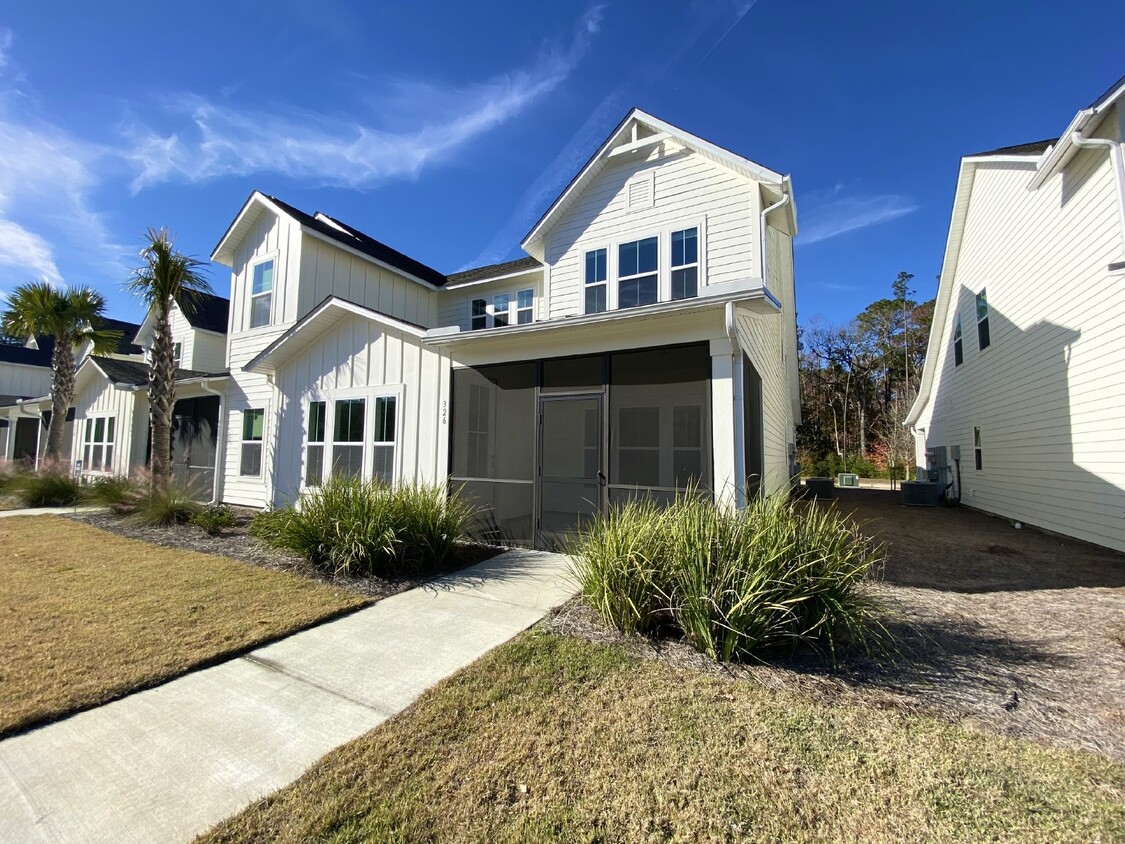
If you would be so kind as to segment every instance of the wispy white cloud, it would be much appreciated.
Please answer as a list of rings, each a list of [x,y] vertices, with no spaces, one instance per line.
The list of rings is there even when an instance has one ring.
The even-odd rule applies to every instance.
[[[14,222],[0,217],[0,265],[15,268],[21,271],[34,273],[37,280],[43,280],[53,284],[61,284],[62,277],[56,264],[52,247],[44,238],[26,229]]]
[[[920,206],[908,197],[896,194],[860,195],[848,194],[843,185],[836,185],[833,189],[809,194],[801,201],[801,214],[799,234],[796,241],[797,245],[808,245],[851,232],[885,223],[912,213]]]
[[[331,185],[370,187],[394,178],[415,178],[426,166],[445,160],[455,151],[521,113],[564,81],[587,53],[591,41],[600,30],[602,6],[595,6],[581,17],[568,44],[545,43],[534,65],[477,83],[449,85],[413,80],[384,80],[380,86],[379,102],[371,104],[372,119],[393,115],[395,128],[329,114],[289,109],[243,109],[191,94],[169,99],[164,104],[171,121],[182,123],[172,131],[158,130],[139,122],[125,128],[130,147],[125,154],[134,169],[133,192],[167,181],[198,182],[225,176],[270,172]]]
[[[8,63],[8,59],[14,38],[12,31],[8,28],[0,27],[0,69],[5,68]]]

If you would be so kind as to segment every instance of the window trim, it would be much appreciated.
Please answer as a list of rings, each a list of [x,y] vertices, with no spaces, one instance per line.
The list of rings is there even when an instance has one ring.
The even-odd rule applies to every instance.
[[[272,328],[275,322],[274,305],[274,295],[277,291],[278,283],[279,251],[275,250],[268,253],[264,253],[247,264],[247,275],[245,286],[247,295],[245,331],[261,331]],[[253,294],[253,279],[256,266],[273,261],[273,277],[269,293]],[[258,326],[251,325],[252,319],[254,299],[259,298],[268,294],[270,298],[269,318],[267,322]]]
[[[79,443],[83,475],[111,475],[115,474],[111,463],[118,453],[118,445],[117,440],[120,427],[116,424],[117,413],[113,411],[96,411],[84,414]],[[96,429],[96,423],[98,419],[107,420],[102,430],[107,436],[110,423],[112,419],[113,433],[112,439],[104,439],[100,441],[93,440],[92,437]],[[93,454],[93,448],[101,448],[102,468],[95,470],[90,468],[91,462],[86,460],[86,451],[88,447]],[[108,446],[111,450],[111,457],[108,469],[104,454]],[[90,438],[87,438],[87,428],[89,428]]]
[[[701,275],[701,232],[698,226],[691,225],[676,229],[672,229],[668,235],[668,260],[669,264],[668,281],[668,289],[669,301],[684,301],[691,299],[698,298]],[[696,261],[677,265],[673,261],[672,253],[673,249],[673,238],[675,234],[690,231],[694,229],[695,233],[696,247]],[[672,277],[675,271],[684,270],[693,268],[696,270],[696,279],[695,292],[693,296],[676,299],[673,294],[672,285]]]
[[[961,366],[964,360],[963,351],[963,335],[961,315],[959,309],[955,315],[953,338],[954,364],[955,368]]]
[[[301,490],[318,488],[324,485],[325,476],[326,459],[329,447],[328,438],[329,402],[306,395],[303,405],[304,413],[302,420],[302,461],[300,482],[299,486]],[[324,418],[322,422],[321,440],[313,441],[309,439],[312,415],[312,405],[318,403],[324,404]],[[317,446],[321,448],[320,478],[316,484],[309,484],[309,446]]]
[[[260,407],[249,406],[237,409],[239,420],[238,432],[239,454],[238,460],[239,470],[238,478],[256,479],[265,482],[265,466],[267,431],[266,421],[269,416],[269,406],[266,404]],[[242,461],[243,447],[248,444],[257,444],[261,450],[259,465],[259,470],[257,474],[243,474],[242,469]],[[256,411],[262,412],[262,435],[260,439],[245,439],[245,413]]]
[[[611,290],[613,286],[610,282],[615,264],[611,259],[614,247],[611,243],[593,243],[580,248],[580,276],[582,280],[581,291],[580,313],[587,314],[605,313],[615,309],[615,296],[611,297]],[[605,251],[606,255],[605,263],[606,274],[604,280],[592,283],[586,282],[586,261],[589,254],[598,251]],[[606,307],[604,311],[586,311],[586,290],[599,286],[605,288],[605,297]]]
[[[513,325],[512,318],[512,305],[513,297],[509,290],[493,292],[491,300],[492,327],[508,327]],[[497,315],[501,313],[497,301],[502,298],[505,300],[505,308],[503,309],[504,321],[500,326],[496,324]]]
[[[535,287],[525,287],[516,291],[514,300],[516,320],[514,325],[532,324],[535,320],[536,300]],[[531,293],[531,304],[526,307],[521,307],[519,299],[521,293]],[[530,313],[530,318],[525,322],[521,320],[521,315],[525,312]]]
[[[532,291],[532,306],[521,310],[532,312],[530,323],[537,322],[536,308],[539,292],[536,284],[514,288],[505,288],[485,293],[477,293],[468,300],[468,323],[470,332],[512,327],[529,324],[518,322],[521,309],[517,306],[519,292]],[[499,325],[496,324],[496,300],[505,295],[508,299],[508,306],[506,311],[507,321]],[[485,308],[484,314],[474,315],[474,307],[475,303],[483,303]],[[474,324],[474,320],[483,320],[483,324],[478,326]]]
[[[975,295],[975,310],[978,344],[978,352],[982,352],[991,346],[991,337],[989,319],[990,311],[987,296],[987,286],[983,286]],[[988,334],[988,342],[982,346],[981,343],[981,327],[983,323],[985,330]],[[980,299],[984,297],[985,314],[982,319],[980,315]]]
[[[374,480],[374,456],[376,443],[374,439],[374,410],[377,398],[395,398],[394,449],[392,465],[392,484],[398,484],[402,478],[402,443],[405,384],[397,384],[330,390],[313,389],[302,397],[303,406],[307,409],[312,402],[325,401],[325,425],[322,484],[331,479],[334,460],[334,433],[335,407],[337,401],[365,399],[364,432],[362,439],[362,461],[360,478],[365,481]],[[318,487],[307,485],[307,454],[303,448],[299,489],[303,494]],[[301,435],[303,443],[307,446],[309,413],[306,411],[301,422]]]
[[[973,431],[974,457],[974,465],[976,471],[983,471],[983,442],[981,434],[981,428],[978,426],[974,426]]]
[[[173,341],[173,362],[177,368],[183,368],[182,360],[183,350],[183,345],[182,341]]]

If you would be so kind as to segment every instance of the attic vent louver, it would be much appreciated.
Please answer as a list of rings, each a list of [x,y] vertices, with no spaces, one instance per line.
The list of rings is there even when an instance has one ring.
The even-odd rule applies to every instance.
[[[654,172],[635,175],[626,183],[626,208],[631,211],[654,206]]]

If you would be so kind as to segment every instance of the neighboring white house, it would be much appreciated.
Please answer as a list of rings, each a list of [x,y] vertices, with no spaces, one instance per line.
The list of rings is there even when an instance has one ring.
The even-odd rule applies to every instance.
[[[790,179],[635,109],[622,121],[520,244],[529,257],[447,276],[324,214],[309,215],[259,191],[251,195],[216,247],[211,259],[232,268],[232,281],[222,424],[226,430],[219,496],[228,502],[261,507],[291,501],[334,471],[395,482],[453,483],[486,508],[496,536],[541,545],[616,501],[638,494],[667,498],[693,485],[739,505],[748,491],[781,489],[790,481],[799,413],[792,247],[796,226]]]
[[[1078,113],[1060,138],[968,156],[962,159],[921,389],[907,421],[916,434],[919,463],[945,460],[952,467],[953,491],[968,506],[1125,551],[1125,318],[1125,82],[1124,78],[1089,107]]]

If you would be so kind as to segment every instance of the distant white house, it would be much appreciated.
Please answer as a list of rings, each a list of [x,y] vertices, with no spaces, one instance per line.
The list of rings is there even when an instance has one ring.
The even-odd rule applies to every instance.
[[[668,497],[695,485],[735,504],[759,489],[777,490],[789,482],[799,413],[792,247],[796,224],[789,178],[634,109],[620,123],[522,241],[527,258],[446,275],[323,213],[310,215],[258,191],[247,200],[211,255],[233,271],[222,405],[219,498],[228,502],[261,507],[291,501],[335,473],[399,482],[453,483],[484,508],[496,536],[540,545],[630,495]]]
[[[968,156],[962,159],[921,389],[907,421],[916,435],[919,462],[949,464],[955,492],[966,505],[1068,535],[1125,551],[1125,171],[1125,77],[1088,107],[1078,112],[1060,138]]]

